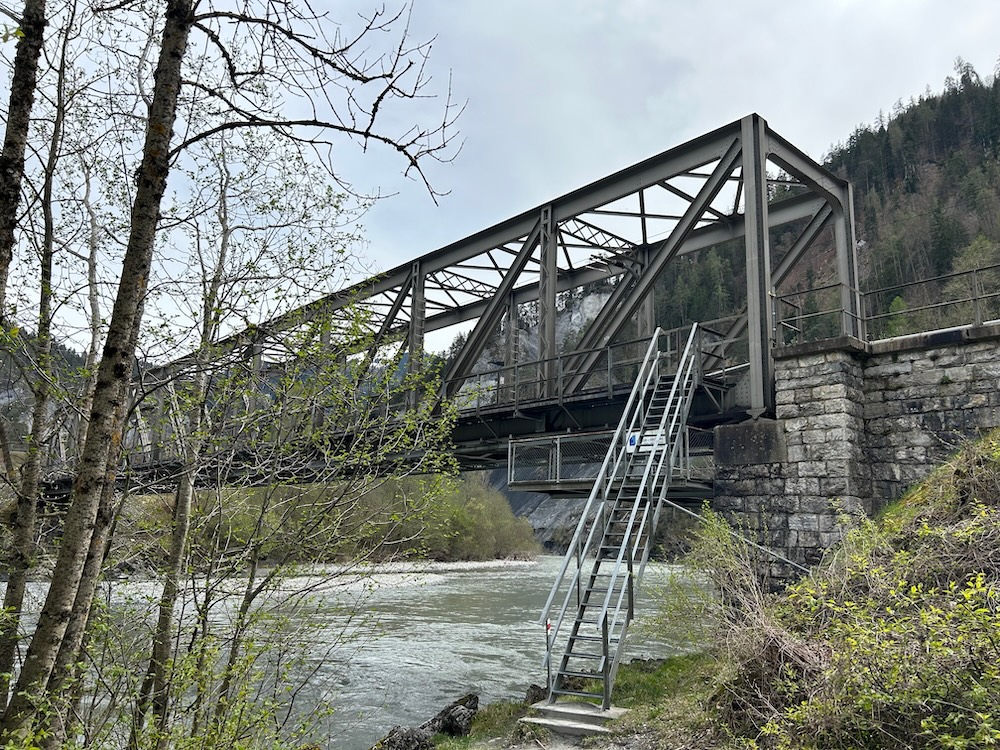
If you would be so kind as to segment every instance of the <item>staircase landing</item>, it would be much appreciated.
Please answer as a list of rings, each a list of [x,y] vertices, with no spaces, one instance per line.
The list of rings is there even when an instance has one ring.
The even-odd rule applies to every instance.
[[[573,702],[555,702],[541,701],[530,707],[540,715],[521,718],[521,722],[542,727],[555,734],[577,737],[610,734],[610,730],[604,725],[609,721],[620,718],[628,709],[612,707],[605,710],[598,706],[589,703]]]

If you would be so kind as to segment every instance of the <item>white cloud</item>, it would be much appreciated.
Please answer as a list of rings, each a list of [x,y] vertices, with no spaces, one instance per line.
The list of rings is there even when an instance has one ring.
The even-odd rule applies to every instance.
[[[394,266],[754,111],[761,113],[777,131],[816,158],[897,102],[941,87],[958,55],[972,63],[983,77],[992,73],[1000,48],[995,32],[1000,26],[1000,4],[987,0],[948,4],[936,1],[842,0],[838,2],[797,2],[653,0],[465,0],[417,0],[412,27],[417,38],[437,36],[431,64],[440,82],[451,68],[455,95],[469,104],[460,124],[466,147],[454,163],[431,171],[436,187],[452,191],[437,209],[417,184],[396,181],[390,160],[358,162],[367,180],[402,190],[402,194],[374,210],[366,222],[373,253],[382,267]]]

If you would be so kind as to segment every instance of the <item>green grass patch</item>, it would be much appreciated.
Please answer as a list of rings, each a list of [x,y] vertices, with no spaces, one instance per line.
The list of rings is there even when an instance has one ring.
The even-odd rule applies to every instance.
[[[686,692],[704,680],[706,664],[715,660],[704,653],[693,653],[650,662],[638,661],[622,665],[619,669],[613,692],[613,701],[614,705],[630,709],[653,706],[665,700]]]
[[[493,739],[510,737],[515,731],[519,719],[528,714],[528,706],[522,701],[500,701],[481,707],[474,719],[470,734],[463,737],[454,737],[440,734],[435,737],[435,747],[441,750],[464,750]]]

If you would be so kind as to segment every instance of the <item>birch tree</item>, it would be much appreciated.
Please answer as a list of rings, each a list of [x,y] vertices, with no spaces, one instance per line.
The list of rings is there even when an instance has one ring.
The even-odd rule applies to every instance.
[[[25,154],[38,74],[38,63],[43,44],[46,25],[46,0],[25,0],[21,16],[13,19],[18,25],[19,37],[12,71],[3,148],[0,152],[0,321],[6,321],[6,288],[15,242],[15,234],[19,210],[21,184],[24,173]]]
[[[264,128],[290,139],[314,158],[327,157],[334,136],[354,138],[364,147],[382,145],[400,154],[406,169],[423,177],[422,163],[448,153],[452,111],[446,102],[442,119],[429,127],[383,128],[382,122],[393,103],[420,97],[427,81],[423,67],[429,47],[409,44],[404,15],[371,14],[350,39],[330,31],[329,20],[294,2],[245,3],[234,11],[191,0],[166,0],[140,161],[135,173],[135,186],[120,280],[90,403],[90,411],[52,581],[10,701],[0,723],[0,741],[33,737],[44,731],[45,712],[63,683],[66,665],[75,663],[96,587],[94,574],[113,515],[109,506],[122,440],[123,421],[154,253],[162,202],[171,168],[186,148],[219,134]],[[218,115],[215,123],[195,133],[183,115],[205,98],[216,103]],[[186,64],[193,34],[200,35],[215,64],[210,71],[201,59],[196,70]],[[394,31],[398,43],[385,54],[371,56],[372,36]],[[284,92],[281,101],[270,97],[272,89]],[[338,174],[327,159],[329,174]]]

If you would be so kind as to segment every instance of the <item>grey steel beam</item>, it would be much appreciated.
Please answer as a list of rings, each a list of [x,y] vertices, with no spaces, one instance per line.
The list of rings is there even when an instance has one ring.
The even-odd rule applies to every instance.
[[[849,184],[843,189],[844,198],[836,211],[835,238],[837,253],[838,272],[841,282],[841,305],[844,315],[843,332],[860,339],[865,337],[862,327],[862,313],[860,292],[857,274],[858,265],[852,188]]]
[[[374,358],[377,349],[386,339],[390,337],[390,333],[393,329],[393,325],[402,309],[404,302],[414,283],[414,270],[419,267],[419,261],[411,264],[411,269],[405,281],[399,288],[398,293],[369,346],[368,355],[369,359]],[[329,326],[324,326],[324,330],[329,339]]]
[[[558,351],[556,339],[556,308],[558,269],[558,250],[556,230],[553,222],[551,207],[543,207],[540,216],[540,234],[539,238],[540,260],[540,273],[538,285],[539,323],[539,358],[542,362],[543,396],[554,397],[557,374],[556,370]]]
[[[490,300],[462,349],[446,373],[443,395],[447,398],[453,395],[461,385],[459,379],[468,375],[475,362],[489,341],[489,336],[495,328],[503,312],[508,296],[514,288],[518,278],[532,256],[539,240],[540,230],[540,223],[536,220],[535,226],[530,232],[521,249],[501,283],[495,296]]]
[[[419,259],[412,264],[411,278],[410,321],[407,344],[410,372],[415,372],[419,367],[419,362],[423,354],[426,317],[425,294],[425,278],[421,268],[421,264]]]
[[[829,226],[833,213],[832,208],[825,201],[820,208],[797,238],[795,242],[778,265],[772,272],[771,288],[775,289],[780,286],[817,238],[821,231]],[[724,340],[733,340],[739,338],[748,328],[747,311],[745,307],[738,318],[733,321],[723,336]],[[713,369],[720,364],[722,357],[713,355],[705,358],[704,366],[708,369]]]
[[[747,229],[745,237],[747,300],[751,402],[750,410],[754,418],[774,409],[773,385],[773,329],[771,307],[772,294],[767,209],[766,159],[767,155],[766,123],[759,116],[751,115],[742,120],[742,168],[745,214]]]
[[[637,337],[641,340],[648,340],[652,335],[656,327],[655,302],[655,288],[651,288],[649,292],[642,300],[638,309],[637,322]],[[641,258],[641,269],[649,268],[651,260],[650,248],[646,246],[638,250]]]
[[[516,364],[519,349],[518,344],[518,328],[519,322],[518,305],[514,293],[508,295],[505,317],[505,342],[504,365],[508,367]]]
[[[412,264],[411,279],[410,322],[407,341],[407,351],[408,355],[407,370],[410,375],[417,375],[423,369],[424,333],[426,313],[425,296],[425,277],[422,271],[421,264],[419,259]],[[422,394],[417,385],[417,379],[411,379],[412,386],[406,393],[407,403],[410,409],[417,409]]]
[[[673,259],[687,237],[726,182],[739,160],[741,151],[739,137],[731,138],[729,146],[681,219],[667,238],[653,247],[650,253],[651,261],[634,283],[620,283],[581,339],[578,348],[591,351],[572,358],[565,369],[572,374],[567,383],[566,393],[571,394],[581,385],[602,354],[598,349],[603,346],[622,330],[649,292],[662,271]]]
[[[739,137],[739,120],[642,162],[552,201],[554,220],[557,224],[570,218],[636,193],[644,187],[649,187],[661,181],[715,162],[724,155],[733,139]]]
[[[823,197],[834,206],[840,205],[844,197],[844,190],[849,183],[838,178],[780,136],[769,131],[767,141],[767,150],[769,160],[800,179],[806,186]]]
[[[776,288],[786,280],[788,276],[818,237],[821,232],[828,226],[833,216],[833,209],[826,203],[812,218],[775,269],[772,276],[772,288]]]

